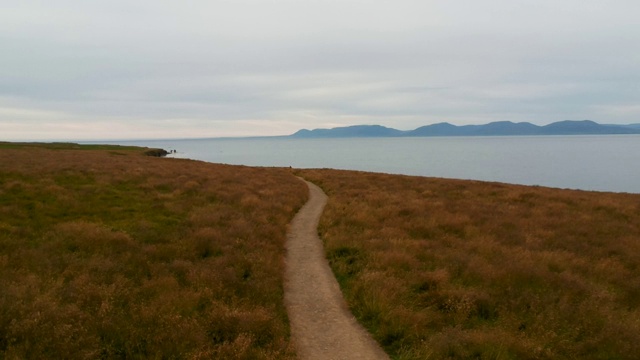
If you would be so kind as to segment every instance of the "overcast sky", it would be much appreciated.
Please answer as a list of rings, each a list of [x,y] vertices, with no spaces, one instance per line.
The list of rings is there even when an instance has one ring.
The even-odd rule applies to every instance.
[[[289,134],[301,128],[317,128],[364,124],[379,124],[404,130],[444,121],[459,125],[506,120],[544,124],[565,119],[588,119],[603,123],[640,123],[640,1],[634,0],[415,0],[236,0],[138,1],[3,0],[0,5],[0,140],[168,138],[269,135]]]

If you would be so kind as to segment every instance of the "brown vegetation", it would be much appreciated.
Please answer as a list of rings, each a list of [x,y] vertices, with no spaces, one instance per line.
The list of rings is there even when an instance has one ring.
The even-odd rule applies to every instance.
[[[78,151],[62,144],[51,146],[34,145],[24,146],[4,143],[0,147],[0,358],[210,358],[265,359],[294,357],[283,300],[282,274],[286,226],[308,195],[305,185],[285,170],[216,165],[193,161],[144,157],[140,150],[118,147],[83,147]]]
[[[319,227],[328,257],[353,312],[395,359],[635,359],[640,353],[640,195],[588,192],[499,184],[329,170],[300,170],[300,174],[323,188],[330,197]]]

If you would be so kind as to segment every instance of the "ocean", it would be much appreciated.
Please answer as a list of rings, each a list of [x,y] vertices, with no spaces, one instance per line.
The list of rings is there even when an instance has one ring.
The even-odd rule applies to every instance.
[[[590,136],[532,136],[365,138],[298,139],[284,137],[131,141],[111,141],[105,143],[154,147],[177,151],[172,157],[195,159],[209,162],[253,166],[308,168],[331,168],[446,178],[467,179],[585,190],[640,193],[640,135],[594,135]]]

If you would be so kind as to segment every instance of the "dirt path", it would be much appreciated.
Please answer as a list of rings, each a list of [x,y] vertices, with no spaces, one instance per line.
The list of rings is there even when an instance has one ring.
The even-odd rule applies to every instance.
[[[389,359],[379,346],[359,324],[348,310],[337,283],[324,256],[323,245],[317,234],[317,226],[327,198],[320,188],[310,182],[306,182],[310,191],[310,199],[298,213],[291,223],[287,239],[285,300],[290,320],[293,338],[299,359],[305,360],[310,359]]]

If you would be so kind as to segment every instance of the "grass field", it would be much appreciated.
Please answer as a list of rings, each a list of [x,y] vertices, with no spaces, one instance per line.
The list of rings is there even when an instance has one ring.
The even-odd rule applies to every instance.
[[[448,180],[331,170],[300,170],[299,174],[322,187],[330,197],[321,221],[320,233],[325,243],[327,256],[355,315],[395,359],[636,359],[640,353],[640,195],[587,192],[467,181]]]
[[[72,144],[18,144],[0,143],[0,359],[87,358],[182,358],[277,359],[294,357],[283,299],[283,261],[286,226],[297,210],[306,201],[307,188],[286,170],[217,165],[185,160],[154,158],[142,155],[142,149],[107,146],[79,146]]]
[[[307,188],[287,170],[218,165],[193,161],[142,156],[148,149],[96,145],[0,143],[0,359],[73,358],[179,358],[280,359],[295,358],[283,298],[283,262],[286,225],[307,198]],[[321,186],[330,197],[319,228],[332,267],[353,312],[394,359],[635,359],[640,352],[640,195],[603,193],[331,170],[297,170],[299,174]]]

